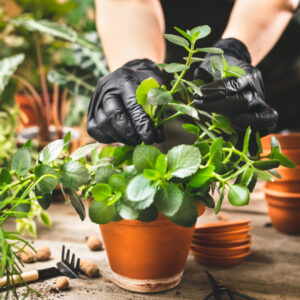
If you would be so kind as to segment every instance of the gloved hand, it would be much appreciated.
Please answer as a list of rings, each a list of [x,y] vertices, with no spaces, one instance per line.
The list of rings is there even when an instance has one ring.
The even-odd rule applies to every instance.
[[[225,58],[229,66],[234,65],[238,66],[245,70],[246,74],[240,78],[230,77],[211,82],[213,78],[211,68],[210,60],[205,61],[195,71],[194,75],[195,79],[203,79],[207,83],[201,86],[202,96],[194,95],[195,100],[194,105],[196,108],[210,112],[220,113],[228,116],[236,129],[241,131],[245,129],[250,125],[254,131],[259,131],[262,136],[271,132],[275,129],[278,118],[278,112],[265,103],[264,86],[261,73],[256,67],[251,66],[251,62],[250,55],[245,45],[236,39],[231,38],[220,40],[213,46],[223,49]],[[208,59],[211,54],[207,55]]]
[[[136,95],[136,90],[139,84],[146,78],[152,77],[162,85],[162,74],[158,67],[151,61],[147,59],[140,59],[131,61],[113,72],[99,79],[98,83],[90,102],[88,111],[87,124],[87,130],[90,136],[103,143],[121,142],[125,144],[136,145],[142,142],[149,144],[156,142],[160,142],[164,139],[162,128],[155,129],[153,122],[143,109],[141,105],[137,104]]]

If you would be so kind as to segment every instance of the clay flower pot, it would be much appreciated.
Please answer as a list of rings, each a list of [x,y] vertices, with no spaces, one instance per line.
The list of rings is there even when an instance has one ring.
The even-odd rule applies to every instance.
[[[113,276],[113,280],[116,284],[125,289],[131,291],[145,293],[151,293],[158,292],[170,289],[176,286],[180,283],[183,273],[194,231],[194,227],[189,228],[176,225],[160,213],[157,220],[148,223],[135,220],[123,220],[119,222],[111,222],[100,227],[103,239]],[[205,209],[201,204],[199,207],[199,216],[203,213]]]
[[[20,111],[26,116],[27,120],[24,120],[24,118],[20,117],[20,120],[22,124],[24,127],[28,127],[32,126],[37,125],[37,122],[34,111],[32,108],[32,104],[30,100],[27,96],[21,94],[17,94],[16,96],[15,94],[15,100],[16,102],[19,106]]]
[[[272,134],[262,138],[261,143],[262,141],[262,145],[264,152],[266,151],[268,152],[271,148],[270,143],[272,135],[273,136],[277,138],[280,143],[282,150],[283,154],[285,154],[283,150],[300,149],[300,132],[295,132],[297,133],[276,134]]]
[[[281,232],[289,234],[300,234],[300,193],[288,193],[276,191],[275,190],[265,189],[265,199],[268,204],[268,209],[270,218],[275,229]]]

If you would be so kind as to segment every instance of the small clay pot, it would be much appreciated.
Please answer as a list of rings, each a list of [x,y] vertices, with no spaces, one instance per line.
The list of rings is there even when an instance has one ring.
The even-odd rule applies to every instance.
[[[176,286],[180,283],[186,262],[190,246],[194,232],[194,227],[189,228],[176,225],[160,213],[157,220],[148,223],[135,220],[123,220],[119,222],[111,222],[104,225],[100,225],[103,240],[111,268],[114,282],[121,287],[130,291],[145,293],[154,293],[170,289]],[[199,207],[199,215],[203,214],[205,208],[201,204]]]
[[[236,255],[229,257],[225,257],[227,258],[217,256],[209,255],[205,255],[194,252],[193,253],[195,260],[200,263],[208,265],[220,266],[224,267],[228,267],[240,264],[241,263],[246,259],[246,257],[250,255],[252,251],[251,249],[248,249],[248,251],[242,254]]]
[[[217,247],[224,248],[228,247],[228,248],[232,247],[241,246],[247,244],[251,241],[251,237],[249,234],[246,238],[238,240],[228,241],[202,241],[204,240],[194,238],[192,242],[193,245],[197,245],[201,246],[212,247],[219,248]]]
[[[271,134],[261,139],[263,149],[267,152],[270,152],[271,146],[271,137],[274,136],[279,140],[281,147],[282,151],[283,150],[300,149],[300,133],[298,132],[294,133],[278,134]]]
[[[34,111],[32,108],[32,104],[30,98],[25,95],[20,94],[16,94],[15,96],[15,100],[18,105],[21,112],[25,115],[27,120],[23,120],[25,119],[20,116],[20,118],[19,118],[23,127],[30,127],[38,124],[37,123],[37,122]]]
[[[54,140],[55,140],[56,132],[55,126],[51,125],[49,128],[51,139],[52,137],[51,141],[37,141],[38,131],[39,130],[37,126],[33,126],[22,129],[18,132],[17,139],[17,145],[20,147],[24,145],[27,141],[29,139],[33,140],[39,145],[39,149],[41,150],[49,143]],[[63,136],[65,136],[70,130],[71,134],[71,139],[69,151],[71,153],[84,144],[84,134],[82,130],[83,129],[71,127],[64,127],[63,130]]]
[[[275,229],[283,233],[299,235],[300,233],[300,193],[288,193],[276,191],[275,190],[265,189],[265,199],[268,204],[268,211],[273,225]]]
[[[199,226],[195,229],[195,233],[211,233],[224,232],[238,230],[247,227],[251,220],[247,219],[245,220],[235,220],[218,222],[203,224]]]
[[[194,245],[192,242],[191,249],[195,252],[210,255],[225,257],[229,257],[242,254],[248,251],[252,244],[252,242],[249,242],[244,245],[233,247],[211,247]]]
[[[205,233],[199,234],[200,233],[195,233],[194,236],[195,239],[199,239],[202,241],[212,241],[210,242],[220,241],[224,242],[238,240],[247,238],[248,234],[249,231],[253,229],[251,227],[247,227],[249,228],[241,229],[233,231],[218,233],[209,233],[203,234]]]

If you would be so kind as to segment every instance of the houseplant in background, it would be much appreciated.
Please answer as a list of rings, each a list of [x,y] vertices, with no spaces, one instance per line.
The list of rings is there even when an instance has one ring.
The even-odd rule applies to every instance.
[[[274,134],[272,137],[268,136],[262,139],[262,143],[265,156],[276,158],[279,152],[280,151],[295,162],[284,161],[278,170],[283,178],[275,178],[275,182],[267,182],[264,190],[265,194],[265,198],[268,204],[268,210],[272,223],[277,230],[284,233],[293,234],[300,234],[300,182],[299,178],[300,174],[300,133],[286,133]]]
[[[212,48],[194,48],[197,40],[206,36],[211,32],[209,26],[200,26],[187,32],[177,29],[186,39],[172,35],[166,35],[167,39],[184,47],[189,52],[185,64],[174,63],[162,66],[166,71],[174,74],[175,79],[170,90],[164,86],[160,87],[153,78],[145,79],[137,89],[137,100],[141,104],[157,126],[172,120],[180,115],[190,116],[189,122],[182,126],[187,131],[195,134],[196,142],[192,145],[179,145],[174,147],[166,154],[161,153],[156,147],[142,144],[135,147],[126,145],[105,147],[99,152],[97,143],[80,147],[70,155],[68,153],[69,135],[49,144],[42,150],[34,164],[31,162],[29,142],[17,151],[1,177],[0,195],[6,195],[4,201],[13,201],[13,205],[8,212],[12,216],[15,209],[25,201],[28,205],[36,199],[45,210],[51,205],[51,192],[59,183],[66,190],[65,195],[74,207],[81,219],[85,219],[85,210],[81,198],[90,199],[89,218],[100,226],[115,282],[128,290],[143,292],[155,292],[172,288],[180,282],[197,218],[204,210],[204,206],[215,208],[216,214],[220,211],[227,186],[229,203],[239,206],[248,204],[251,192],[257,180],[272,180],[272,174],[281,162],[288,160],[283,154],[276,159],[267,158],[260,160],[262,150],[258,133],[257,135],[258,151],[256,156],[248,155],[249,140],[251,132],[250,127],[246,131],[242,150],[236,149],[237,136],[227,117],[216,114],[210,114],[193,108],[191,94],[201,92],[201,82],[188,82],[184,77],[191,64],[202,59],[192,56],[199,52],[208,52],[217,54],[211,58],[213,68],[220,71],[223,77],[230,76],[242,76],[243,70],[226,64],[220,49]],[[176,112],[171,116],[164,119],[162,112],[168,106]],[[216,206],[211,195],[216,189],[219,193],[219,200]],[[10,262],[14,262],[14,252],[8,242],[4,241],[7,249],[12,251]],[[181,100],[172,98],[176,93],[182,95]],[[163,106],[158,114],[154,113],[159,106]],[[209,122],[202,122],[202,116],[208,118]],[[2,209],[1,214],[7,213],[7,209]],[[6,276],[10,276],[11,272],[6,272]],[[91,160],[86,159],[89,153]]]
[[[12,37],[21,39],[23,44],[13,48],[7,46],[9,52],[17,52],[22,48],[28,56],[26,62],[16,76],[19,88],[22,87],[23,95],[18,95],[17,99],[30,99],[26,106],[33,112],[39,128],[31,128],[21,132],[22,142],[33,135],[37,135],[42,146],[55,137],[60,137],[68,131],[63,128],[66,120],[66,125],[78,126],[86,113],[90,95],[98,77],[107,71],[100,45],[94,34],[81,35],[70,28],[56,21],[67,16],[74,3],[69,1],[62,4],[54,0],[38,3],[32,8],[27,1],[17,1],[24,13],[29,11],[34,15],[23,15],[11,20],[4,17],[2,21],[5,26],[3,32]],[[83,132],[72,130],[72,138],[77,137]],[[32,57],[32,52],[36,53],[36,58]],[[55,73],[50,70],[57,68]],[[53,123],[55,127],[48,127]],[[45,17],[49,20],[40,19]],[[64,86],[60,90],[59,86]],[[71,105],[71,109],[66,108]],[[68,84],[72,80],[72,84]]]

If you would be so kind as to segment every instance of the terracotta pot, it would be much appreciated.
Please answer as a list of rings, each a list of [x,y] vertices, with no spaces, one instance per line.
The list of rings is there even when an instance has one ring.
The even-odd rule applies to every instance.
[[[187,258],[194,231],[194,227],[188,228],[179,226],[170,221],[167,217],[159,214],[158,219],[152,222],[147,223],[136,220],[123,220],[119,222],[111,222],[105,225],[100,225],[102,235],[113,276],[113,280],[116,284],[125,289],[131,291],[145,293],[151,293],[158,292],[170,289],[176,286],[180,283]],[[203,213],[205,209],[202,205],[199,208],[199,216]]]
[[[18,146],[21,146],[25,144],[28,139],[30,139],[37,143],[40,150],[46,146],[51,141],[46,141],[38,142],[37,138],[38,132],[38,127],[36,126],[31,126],[33,127],[28,127],[20,130],[18,133],[17,138],[17,142]],[[71,127],[64,127],[63,130],[63,136],[69,132],[70,130],[71,134],[71,139],[69,151],[71,153],[84,144],[84,137],[83,139],[84,134],[82,130],[83,129]],[[49,128],[50,132],[50,135],[54,141],[55,137],[55,126],[51,125]]]
[[[268,189],[265,189],[265,199],[268,204],[268,211],[273,225],[275,229],[281,232],[289,234],[300,234],[300,193],[288,193],[280,192]]]
[[[15,94],[15,100],[16,102],[19,106],[20,111],[25,115],[27,120],[23,120],[25,119],[20,116],[19,120],[24,127],[28,127],[32,126],[37,125],[37,122],[34,111],[33,112],[32,105],[30,99],[26,96],[21,94],[17,94],[16,96]]]
[[[250,242],[244,245],[233,247],[214,247],[200,246],[192,244],[191,249],[195,252],[211,255],[225,257],[230,257],[242,254],[247,252],[251,246],[252,242]]]
[[[216,247],[214,248],[220,247],[224,248],[226,247],[230,247],[241,246],[249,243],[251,239],[251,236],[249,235],[245,238],[236,240],[222,241],[215,241],[217,240],[211,241],[206,241],[199,239],[194,238],[192,242],[193,245],[196,245],[210,247]]]
[[[195,229],[195,233],[210,233],[223,232],[232,231],[240,229],[247,227],[251,220],[247,219],[248,220],[238,220],[224,221],[211,223],[203,224],[199,226]]]
[[[218,241],[223,242],[227,242],[236,240],[240,240],[245,239],[248,237],[248,232],[253,228],[246,228],[248,229],[237,230],[237,231],[221,233],[212,235],[202,235],[194,234],[194,239],[199,240],[206,242],[214,242]]]
[[[270,140],[271,142],[271,137],[274,136],[278,139],[281,145],[281,148],[284,150],[296,149],[300,149],[300,133],[296,132],[298,133],[277,134],[271,134],[267,136],[262,138],[262,143],[263,149],[267,151],[271,149]]]
[[[193,252],[194,257],[196,261],[204,264],[211,265],[219,266],[228,267],[240,264],[241,263],[245,260],[245,258],[251,254],[251,249],[248,249],[248,251],[242,254],[237,255],[229,257],[226,258],[217,256],[209,255],[204,255]]]

